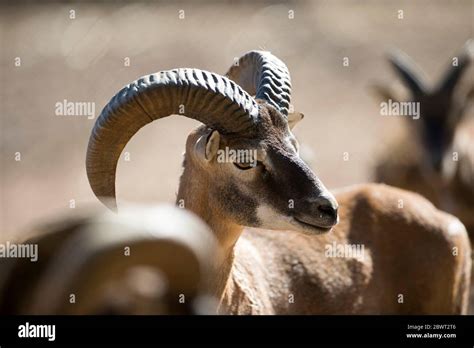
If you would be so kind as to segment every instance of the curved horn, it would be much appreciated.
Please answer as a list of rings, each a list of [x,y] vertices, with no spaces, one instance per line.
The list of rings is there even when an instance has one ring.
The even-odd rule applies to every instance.
[[[392,50],[389,54],[388,58],[391,64],[394,69],[400,76],[406,85],[410,90],[414,94],[418,95],[422,94],[426,94],[428,89],[423,77],[424,75],[422,71],[407,54],[399,50]]]
[[[66,239],[55,247],[50,258],[37,282],[32,285],[34,291],[23,305],[22,313],[35,314],[90,314],[98,302],[103,301],[104,285],[108,283],[117,284],[126,272],[141,267],[157,271],[157,275],[162,275],[164,289],[153,281],[149,290],[155,290],[153,296],[154,302],[168,300],[167,294],[186,294],[186,298],[209,294],[210,284],[214,279],[212,261],[210,255],[221,257],[216,251],[216,242],[207,225],[191,213],[170,205],[163,205],[155,207],[129,206],[119,215],[108,212],[87,218],[71,235],[67,229],[58,231]],[[73,291],[79,301],[73,306],[66,300]],[[40,248],[44,247],[48,248],[47,241],[41,241]],[[169,262],[176,256],[181,262]],[[51,301],[44,301],[44,296],[51,296]],[[126,247],[130,249],[130,254],[125,254]]]
[[[458,66],[451,65],[443,77],[439,86],[439,91],[449,94],[453,92],[457,83],[463,74],[469,66],[473,58],[474,50],[474,44],[472,40],[468,40],[464,46],[462,52],[458,56]]]
[[[126,144],[138,130],[152,121],[174,114],[182,114],[199,121],[223,133],[235,133],[252,134],[258,119],[258,106],[255,100],[239,86],[225,77],[209,72],[197,69],[175,69],[145,76],[126,86],[112,98],[110,102],[105,106],[92,131],[88,146],[86,164],[88,178],[92,189],[97,197],[112,210],[116,210],[115,187],[116,168],[119,157]],[[111,201],[105,198],[112,197]]]
[[[250,51],[244,55],[230,68],[225,75],[234,81],[251,95],[255,95],[255,98],[264,100],[281,112],[284,116],[288,116],[291,96],[291,84],[289,71],[285,64],[279,59],[269,52],[263,51]]]

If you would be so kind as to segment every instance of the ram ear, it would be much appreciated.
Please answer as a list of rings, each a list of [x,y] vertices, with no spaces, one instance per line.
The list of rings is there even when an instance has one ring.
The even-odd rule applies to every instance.
[[[205,156],[208,161],[211,161],[216,155],[219,148],[220,142],[220,135],[218,131],[217,130],[213,130],[207,139],[205,152]]]
[[[399,102],[402,99],[400,95],[393,88],[383,84],[377,83],[373,83],[369,85],[369,90],[370,94],[374,97],[377,102],[387,102],[391,99],[393,101]]]
[[[199,137],[195,144],[195,153],[199,159],[203,161],[208,162],[212,161],[215,157],[219,148],[220,142],[220,135],[218,131],[210,129]]]
[[[288,113],[288,125],[291,130],[292,128],[304,118],[304,114],[299,112]]]

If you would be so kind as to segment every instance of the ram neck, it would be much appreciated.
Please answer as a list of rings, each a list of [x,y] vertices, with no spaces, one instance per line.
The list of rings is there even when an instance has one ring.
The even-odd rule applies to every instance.
[[[235,224],[225,217],[216,205],[210,194],[210,190],[212,183],[210,179],[202,177],[202,174],[185,167],[180,180],[180,185],[177,198],[177,204],[184,207],[197,215],[207,223],[218,241],[221,257],[215,257],[216,260],[219,259],[214,266],[217,275],[210,286],[211,290],[218,298],[222,298],[231,273],[234,260],[234,247],[243,230],[243,227]]]

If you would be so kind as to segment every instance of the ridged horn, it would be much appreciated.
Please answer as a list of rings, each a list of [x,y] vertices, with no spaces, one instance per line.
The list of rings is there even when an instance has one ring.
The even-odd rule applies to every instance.
[[[174,114],[180,114],[197,120],[225,134],[232,133],[251,135],[255,131],[258,120],[258,105],[252,97],[234,82],[223,76],[202,70],[184,68],[160,72],[145,76],[126,86],[112,98],[102,111],[95,124],[91,134],[87,150],[86,167],[88,177],[92,190],[101,201],[112,210],[116,210],[115,187],[116,168],[119,157],[126,144],[139,129],[153,121]]]
[[[207,225],[191,213],[171,205],[149,206],[126,206],[119,216],[108,212],[87,216],[81,224],[73,229],[67,228],[71,221],[64,220],[58,230],[49,231],[60,235],[64,240],[54,246],[49,245],[51,238],[38,238],[39,250],[53,249],[49,258],[45,264],[38,280],[30,286],[34,289],[23,304],[22,313],[35,314],[94,314],[95,305],[107,304],[109,297],[120,296],[121,288],[104,298],[104,284],[123,284],[120,280],[131,270],[144,268],[157,271],[155,275],[162,275],[163,288],[157,287],[156,280],[148,286],[150,291],[154,290],[149,299],[154,301],[149,303],[152,310],[159,302],[169,302],[169,294],[175,299],[181,292],[188,298],[208,294],[213,277],[213,264],[210,255],[219,258],[216,248],[216,242]],[[78,300],[74,307],[66,300],[72,291]],[[132,252],[124,257],[124,251],[127,246]],[[51,296],[51,301],[44,301],[45,296]],[[169,262],[176,257],[181,262]]]
[[[402,79],[405,84],[414,95],[419,95],[426,94],[428,89],[423,77],[423,72],[407,54],[397,49],[390,50],[390,52],[388,57],[389,61],[396,72]]]
[[[226,76],[235,82],[251,95],[255,95],[255,98],[264,100],[281,112],[284,116],[288,115],[291,97],[291,84],[290,75],[287,66],[278,58],[269,52],[265,51],[250,51],[241,57],[235,63],[227,72]]]

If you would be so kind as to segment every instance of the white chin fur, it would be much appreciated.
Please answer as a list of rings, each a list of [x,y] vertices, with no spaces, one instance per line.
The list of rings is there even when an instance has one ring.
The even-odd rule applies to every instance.
[[[316,228],[305,227],[295,221],[292,217],[288,216],[284,216],[275,211],[273,208],[267,205],[263,204],[257,208],[257,217],[260,223],[260,227],[265,229],[282,230],[290,230],[310,234],[317,234],[327,232],[322,229],[320,231]]]
[[[257,209],[257,217],[263,228],[282,230],[291,229],[296,228],[292,222],[292,218],[288,216],[283,216],[275,211],[274,209],[267,205],[262,204]]]

